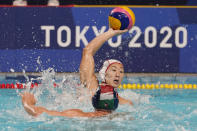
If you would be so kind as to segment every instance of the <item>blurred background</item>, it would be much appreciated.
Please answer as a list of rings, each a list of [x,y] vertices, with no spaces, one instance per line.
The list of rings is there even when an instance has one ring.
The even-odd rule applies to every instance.
[[[107,4],[114,5],[157,5],[155,4],[164,5],[197,5],[197,1],[195,0],[1,0],[0,3],[2,5],[13,5],[11,4],[20,5],[26,4],[29,5],[64,5],[68,5],[72,4],[81,5],[109,5]]]
[[[197,0],[0,0],[0,17],[1,15],[0,26],[0,72],[23,72],[24,69],[27,72],[40,72],[51,67],[57,72],[78,72],[78,68],[80,63],[82,50],[94,37],[108,29],[108,15],[113,8],[119,5],[126,5],[134,11],[136,19],[135,27],[128,33],[110,40],[103,45],[106,46],[95,55],[96,65],[95,70],[99,70],[104,60],[109,59],[118,59],[122,61],[125,66],[125,72],[130,73],[197,73],[197,25]],[[47,6],[59,6],[60,8],[49,7]],[[17,6],[12,9],[12,5]],[[98,5],[97,7],[90,5]],[[21,8],[20,6],[27,6]],[[149,8],[146,6],[152,6]]]

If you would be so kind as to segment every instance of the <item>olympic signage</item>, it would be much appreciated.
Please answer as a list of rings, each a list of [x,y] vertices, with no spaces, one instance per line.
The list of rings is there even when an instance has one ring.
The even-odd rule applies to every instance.
[[[106,7],[85,7],[34,7],[0,7],[0,15],[2,19],[0,21],[0,51],[0,72],[20,72],[24,70],[28,72],[37,72],[52,67],[58,72],[73,72],[78,71],[82,50],[93,38],[108,30],[108,15],[112,8]],[[111,38],[105,44],[95,55],[96,71],[98,71],[104,60],[112,58],[121,60],[124,64],[125,68],[125,72],[131,72],[170,73],[197,73],[197,55],[196,51],[197,47],[197,18],[195,15],[197,12],[197,8],[165,8],[161,7],[151,8],[130,7],[135,14],[136,20],[135,26],[125,34]]]
[[[168,26],[165,26],[160,29],[160,34],[166,34],[160,43],[158,43],[157,37],[157,29],[153,26],[149,26],[145,29],[144,34],[144,40],[143,43],[141,43],[136,42],[140,37],[142,33],[141,29],[137,26],[134,26],[129,32],[129,34],[134,34],[134,35],[129,42],[128,45],[129,48],[138,48],[142,47],[142,44],[144,43],[147,48],[152,48],[159,44],[160,48],[172,48],[173,44],[174,43],[177,48],[183,48],[187,46],[187,41],[188,43],[187,37],[188,33],[186,28],[182,26],[176,28],[176,29],[173,33],[172,29]],[[71,43],[71,29],[67,26],[61,26],[56,29],[57,35],[57,42],[58,46],[64,48],[68,47]],[[85,33],[89,30],[90,26],[85,26],[81,31],[80,26],[76,26],[75,30],[76,34],[75,33],[75,38],[76,44],[75,42],[75,47],[80,47],[80,40],[86,46],[88,43],[86,36],[85,38]],[[41,26],[41,30],[45,30],[45,41],[44,46],[46,47],[50,47],[51,43],[50,38],[51,40],[51,32],[55,30],[55,26],[45,25],[47,26]],[[108,41],[108,45],[112,47],[119,47],[123,41],[121,36],[119,36],[118,35],[116,43],[112,42],[112,38]],[[102,26],[100,30],[95,26],[92,26],[92,29],[95,35],[95,37],[105,32],[107,28],[106,26]],[[175,35],[175,39],[174,39],[173,43],[168,43],[168,40],[173,36],[171,35]],[[63,34],[63,32],[66,32],[66,40],[64,41],[62,40]],[[136,32],[135,34],[133,33]],[[171,34],[174,33],[176,34]]]

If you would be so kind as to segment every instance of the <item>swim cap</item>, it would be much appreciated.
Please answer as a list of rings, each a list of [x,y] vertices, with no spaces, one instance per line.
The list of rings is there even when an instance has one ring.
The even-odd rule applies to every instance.
[[[105,83],[105,74],[110,66],[111,65],[115,63],[123,64],[119,61],[114,59],[109,59],[111,60],[106,60],[103,64],[103,65],[99,72],[99,75],[103,83],[104,81]]]

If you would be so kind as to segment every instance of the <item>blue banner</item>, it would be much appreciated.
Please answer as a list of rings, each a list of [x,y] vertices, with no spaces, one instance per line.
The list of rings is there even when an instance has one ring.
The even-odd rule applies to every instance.
[[[77,72],[78,70],[81,58],[82,50],[93,38],[103,32],[107,31],[108,27],[108,15],[113,8],[109,7],[27,7],[0,7],[0,62],[0,72],[11,72],[9,71],[21,72],[24,70],[27,72],[38,72],[46,69],[50,67],[54,68],[58,72]],[[135,26],[127,33],[120,36],[114,37],[106,42],[102,48],[95,54],[96,71],[98,71],[104,60],[113,58],[114,59],[118,59],[123,62],[125,68],[125,72],[150,73],[197,73],[197,54],[195,50],[197,49],[197,15],[196,17],[197,8],[138,8],[130,7],[135,14],[136,20]]]

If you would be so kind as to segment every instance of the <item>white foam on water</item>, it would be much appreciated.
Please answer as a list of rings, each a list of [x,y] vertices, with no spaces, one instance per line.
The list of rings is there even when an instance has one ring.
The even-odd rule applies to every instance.
[[[150,103],[149,99],[152,97],[149,95],[147,95],[139,94],[128,89],[127,89],[125,90],[124,90],[120,92],[119,93],[120,96],[126,99],[130,100],[135,104],[143,104],[141,103],[145,104],[143,103],[148,104]]]
[[[73,75],[66,75],[61,78],[57,78],[59,79],[57,82],[55,72],[53,68],[49,68],[49,69],[43,71],[41,76],[37,78],[36,80],[40,81],[40,84],[32,89],[30,89],[32,81],[36,79],[31,79],[29,79],[25,72],[23,73],[27,81],[26,86],[27,84],[27,88],[23,91],[33,93],[37,101],[37,105],[45,107],[50,110],[58,110],[60,111],[68,109],[73,109],[73,108],[77,109],[81,109],[84,111],[92,111],[93,109],[92,105],[91,104],[91,99],[90,94],[87,88],[82,87],[79,83],[79,76]],[[54,84],[55,82],[58,86],[54,88]]]
[[[175,131],[190,131],[186,129],[185,129],[183,125],[178,125],[173,122],[172,123]]]

